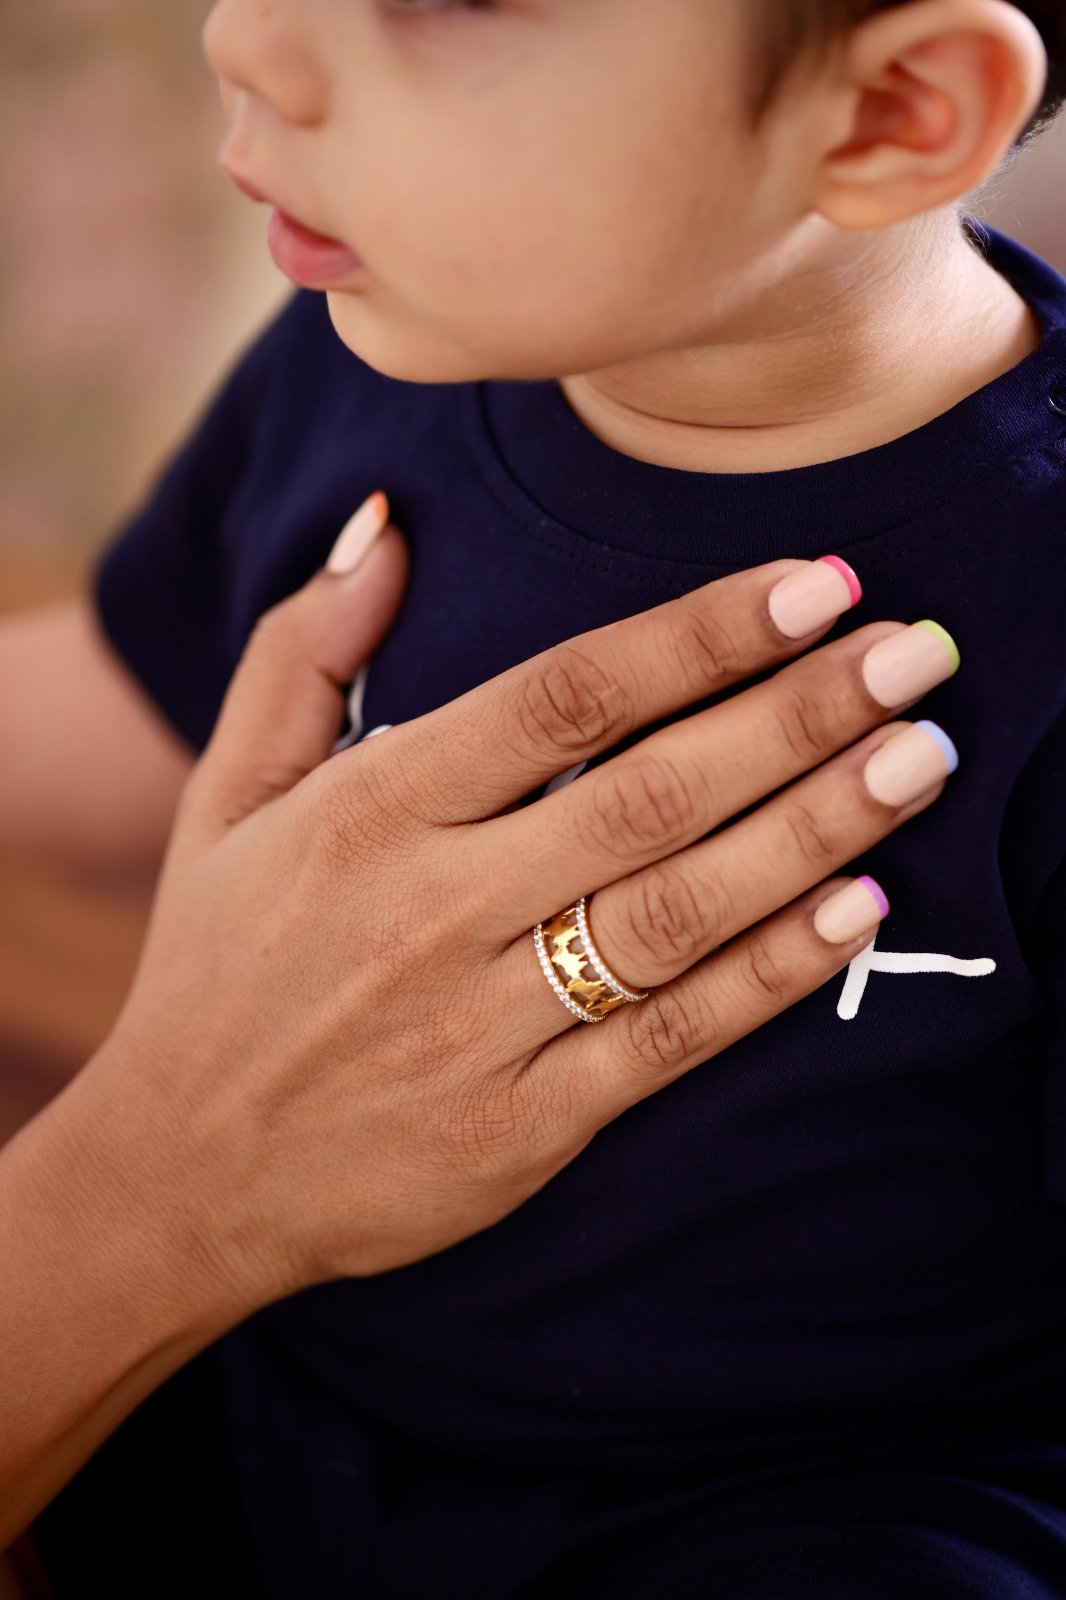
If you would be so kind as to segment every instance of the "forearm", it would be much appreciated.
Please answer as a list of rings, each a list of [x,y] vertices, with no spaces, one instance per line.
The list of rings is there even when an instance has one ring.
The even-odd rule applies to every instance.
[[[128,1102],[107,1105],[107,1077],[99,1081],[88,1068],[0,1151],[0,1550],[17,1536],[129,1413],[170,1375],[254,1309],[225,1284],[210,1255],[178,1151]]]

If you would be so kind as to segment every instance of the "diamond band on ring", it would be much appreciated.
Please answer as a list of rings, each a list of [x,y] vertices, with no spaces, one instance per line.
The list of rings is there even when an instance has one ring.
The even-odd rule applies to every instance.
[[[558,997],[571,1013],[584,1022],[599,1022],[617,1006],[643,1000],[650,991],[638,992],[625,985],[611,972],[594,943],[588,922],[587,897],[582,897],[576,904],[559,913],[547,923],[538,923],[533,930],[534,942],[542,971]]]

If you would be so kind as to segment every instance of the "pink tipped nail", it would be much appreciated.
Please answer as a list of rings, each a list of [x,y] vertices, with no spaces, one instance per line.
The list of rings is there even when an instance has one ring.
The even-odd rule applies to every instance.
[[[818,559],[834,568],[845,579],[851,598],[851,606],[855,605],[862,599],[862,587],[857,575],[851,567],[841,558],[835,555],[826,555]]]

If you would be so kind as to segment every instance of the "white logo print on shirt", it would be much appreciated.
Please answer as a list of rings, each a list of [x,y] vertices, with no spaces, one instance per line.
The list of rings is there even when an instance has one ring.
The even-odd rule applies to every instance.
[[[856,1016],[871,972],[876,971],[895,974],[945,972],[966,976],[988,975],[996,970],[996,962],[990,958],[962,959],[945,954],[881,951],[875,953],[876,936],[849,964],[844,986],[837,1005],[837,1016],[849,1021]]]
[[[989,975],[996,970],[996,961],[990,958],[960,958],[941,953],[876,951],[876,936],[848,965],[845,982],[837,1004],[837,1015],[844,1020],[853,1020],[857,1015],[871,972],[890,974],[947,973],[970,977]],[[362,705],[368,669],[365,665],[351,688],[348,707],[351,731],[334,746],[333,754],[360,739],[362,723]],[[542,791],[545,796],[563,787],[580,775],[588,763],[582,761],[551,780]],[[368,731],[366,738],[388,730],[393,724],[382,724]]]

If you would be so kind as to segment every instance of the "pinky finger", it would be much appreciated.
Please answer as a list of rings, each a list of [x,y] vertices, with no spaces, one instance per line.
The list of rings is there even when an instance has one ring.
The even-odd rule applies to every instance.
[[[526,1067],[526,1073],[551,1104],[565,1108],[570,1126],[557,1130],[562,1140],[586,1142],[598,1129],[636,1103],[727,1048],[829,981],[867,946],[888,909],[887,900],[872,878],[832,878],[715,950],[676,979],[655,989],[645,1000],[617,1008],[601,1025],[572,1027],[548,1043]],[[858,932],[853,934],[846,924],[857,913]]]

